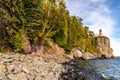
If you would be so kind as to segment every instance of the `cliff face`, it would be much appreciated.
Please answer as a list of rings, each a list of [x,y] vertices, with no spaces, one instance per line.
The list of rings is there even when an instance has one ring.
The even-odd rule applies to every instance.
[[[112,52],[113,52],[112,48],[110,46],[110,39],[108,37],[104,36],[98,36],[97,38],[96,36],[97,45],[97,49],[98,49],[100,53],[98,55],[99,57],[103,56],[101,57],[111,58],[113,56]]]
[[[113,50],[110,45],[110,39],[108,37],[104,36],[103,37],[102,31],[100,28],[99,33],[95,38],[96,40],[95,39],[96,43],[96,52],[92,54],[93,53],[87,52],[85,52],[78,48],[73,48],[70,55],[68,57],[72,59],[73,58],[79,58],[87,60],[90,59],[95,59],[99,58],[97,59],[102,58],[115,58],[115,56],[113,54]]]

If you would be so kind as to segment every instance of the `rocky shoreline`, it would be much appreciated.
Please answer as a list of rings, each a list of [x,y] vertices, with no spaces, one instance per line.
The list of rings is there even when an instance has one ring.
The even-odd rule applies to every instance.
[[[70,51],[72,52],[68,55],[66,56],[71,59],[75,59],[88,60],[101,59],[107,59],[116,58],[113,54],[107,55],[105,53],[103,54],[101,53],[97,54],[99,53],[95,54],[97,53],[84,52],[82,52],[84,51],[79,49],[79,48],[74,48]]]
[[[79,59],[75,59],[71,60],[66,58],[62,56],[59,56],[55,54],[44,54],[40,55],[26,54],[28,55],[22,54],[13,54],[15,53],[6,54],[0,53],[0,80],[89,80],[86,76],[87,75],[81,74],[83,73],[79,70],[78,66],[79,68],[78,64],[83,64],[81,63],[77,63]],[[98,76],[99,78],[99,80],[107,80],[102,77],[103,76]],[[91,80],[93,79],[89,79]]]
[[[67,59],[59,57],[55,55],[52,55],[48,54],[45,56],[43,55],[39,56],[28,54],[29,55],[19,54],[0,54],[0,80],[58,80],[60,78],[60,74],[66,71],[65,70],[65,69],[61,63],[65,61],[67,61]]]

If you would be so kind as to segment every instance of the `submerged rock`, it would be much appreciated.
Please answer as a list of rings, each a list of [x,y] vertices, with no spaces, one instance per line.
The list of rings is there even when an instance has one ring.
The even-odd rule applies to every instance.
[[[118,80],[114,78],[115,77],[108,76],[104,74],[102,74],[102,77],[106,80]]]

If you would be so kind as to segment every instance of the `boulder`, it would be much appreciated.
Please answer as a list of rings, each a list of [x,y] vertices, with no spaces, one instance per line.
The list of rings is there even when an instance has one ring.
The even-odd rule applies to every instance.
[[[82,54],[83,54],[80,50],[79,48],[73,48],[71,51],[70,55],[69,56],[68,54],[69,58],[73,59],[74,58],[82,58]]]
[[[79,49],[75,48],[71,51],[73,53],[73,57],[76,58],[81,58],[82,57],[82,53]]]
[[[96,56],[95,55],[88,52],[85,52],[82,57],[84,60],[96,59]]]

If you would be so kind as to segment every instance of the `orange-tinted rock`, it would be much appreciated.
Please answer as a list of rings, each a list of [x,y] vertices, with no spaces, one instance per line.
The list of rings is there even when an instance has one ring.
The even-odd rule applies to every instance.
[[[49,47],[45,50],[49,53],[56,54],[62,56],[63,56],[65,52],[63,48],[59,47],[55,42],[49,41],[48,43]]]
[[[112,52],[113,52],[112,48],[110,46],[110,41],[108,37],[104,36],[98,36],[96,37],[97,45],[97,49],[101,52],[97,54],[102,57],[103,55],[107,58],[111,58],[113,56]]]

